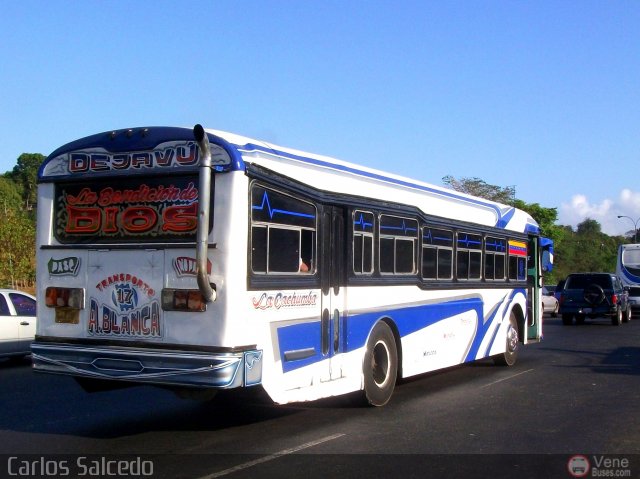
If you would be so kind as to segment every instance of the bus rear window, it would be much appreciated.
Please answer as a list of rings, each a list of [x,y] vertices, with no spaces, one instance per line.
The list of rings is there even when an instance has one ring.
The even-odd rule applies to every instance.
[[[100,244],[105,243],[195,241],[197,225],[198,197],[198,178],[193,176],[165,176],[150,178],[115,178],[93,182],[58,184],[55,191],[55,221],[54,232],[56,239],[62,243]]]

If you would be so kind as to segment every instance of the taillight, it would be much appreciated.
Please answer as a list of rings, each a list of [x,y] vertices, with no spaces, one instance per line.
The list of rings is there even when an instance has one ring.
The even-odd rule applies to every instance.
[[[560,294],[559,297],[559,303],[560,305],[563,304],[564,300],[564,294]]]
[[[45,295],[45,303],[47,307],[54,308],[68,308],[76,310],[84,309],[84,290],[80,288],[47,287]]]
[[[67,324],[79,324],[80,310],[84,309],[84,289],[80,288],[47,287],[45,294],[45,305],[50,308],[53,308],[55,312],[55,322]]]
[[[617,304],[618,300],[618,298],[616,294],[613,294],[612,297],[612,304]]]
[[[166,288],[162,290],[162,306],[163,310],[168,311],[202,312],[206,311],[206,302],[203,296],[199,290],[192,290],[172,289]]]

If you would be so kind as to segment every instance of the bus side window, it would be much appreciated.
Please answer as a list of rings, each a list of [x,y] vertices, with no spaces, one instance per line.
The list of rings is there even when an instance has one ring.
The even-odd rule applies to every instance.
[[[286,272],[293,273],[299,271],[301,258],[300,251],[300,231],[271,227],[269,230],[269,235],[268,258],[269,272]]]
[[[418,223],[415,219],[394,216],[390,215],[380,215],[379,224],[379,265],[381,274],[408,275],[417,274],[416,249],[418,234]]]
[[[485,279],[492,281],[504,281],[506,272],[506,240],[504,239],[486,236],[485,241]]]
[[[374,215],[370,212],[356,210],[353,212],[352,223],[353,245],[352,249],[353,263],[353,272],[357,274],[369,274],[373,273],[373,247]]]
[[[459,232],[457,236],[456,261],[456,277],[460,280],[481,279],[482,250],[482,236],[463,232]]]
[[[315,232],[306,229],[301,231],[300,249],[299,266],[300,272],[310,272],[314,270],[314,253],[313,248],[314,244]]]
[[[422,275],[423,279],[437,280],[451,280],[453,276],[453,234],[451,231],[424,226],[422,230]]]
[[[314,204],[254,183],[251,188],[251,272],[259,274],[276,274],[315,273],[316,229],[316,208]]]
[[[511,240],[508,241],[509,251],[509,280],[522,281],[527,279],[526,262],[527,264],[527,244],[521,241]]]

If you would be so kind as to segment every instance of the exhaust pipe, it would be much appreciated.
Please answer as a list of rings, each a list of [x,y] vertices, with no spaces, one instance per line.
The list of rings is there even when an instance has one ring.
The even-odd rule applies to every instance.
[[[208,240],[210,209],[211,173],[211,152],[208,137],[203,127],[199,123],[193,127],[194,138],[198,144],[200,152],[199,181],[199,197],[197,231],[196,257],[197,279],[198,287],[206,302],[213,302],[216,298],[216,293],[209,281],[207,269],[208,255]]]

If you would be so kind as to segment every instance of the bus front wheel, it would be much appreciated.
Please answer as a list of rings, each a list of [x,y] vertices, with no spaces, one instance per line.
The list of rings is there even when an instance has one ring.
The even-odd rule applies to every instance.
[[[519,340],[518,333],[518,323],[515,315],[512,311],[510,314],[506,337],[506,347],[505,352],[494,357],[495,364],[503,366],[512,366],[516,363],[518,354],[518,344]]]
[[[364,398],[367,404],[374,406],[383,406],[388,402],[393,392],[396,382],[398,365],[396,341],[390,327],[384,322],[380,321],[374,327],[367,343],[363,364],[364,386]]]

